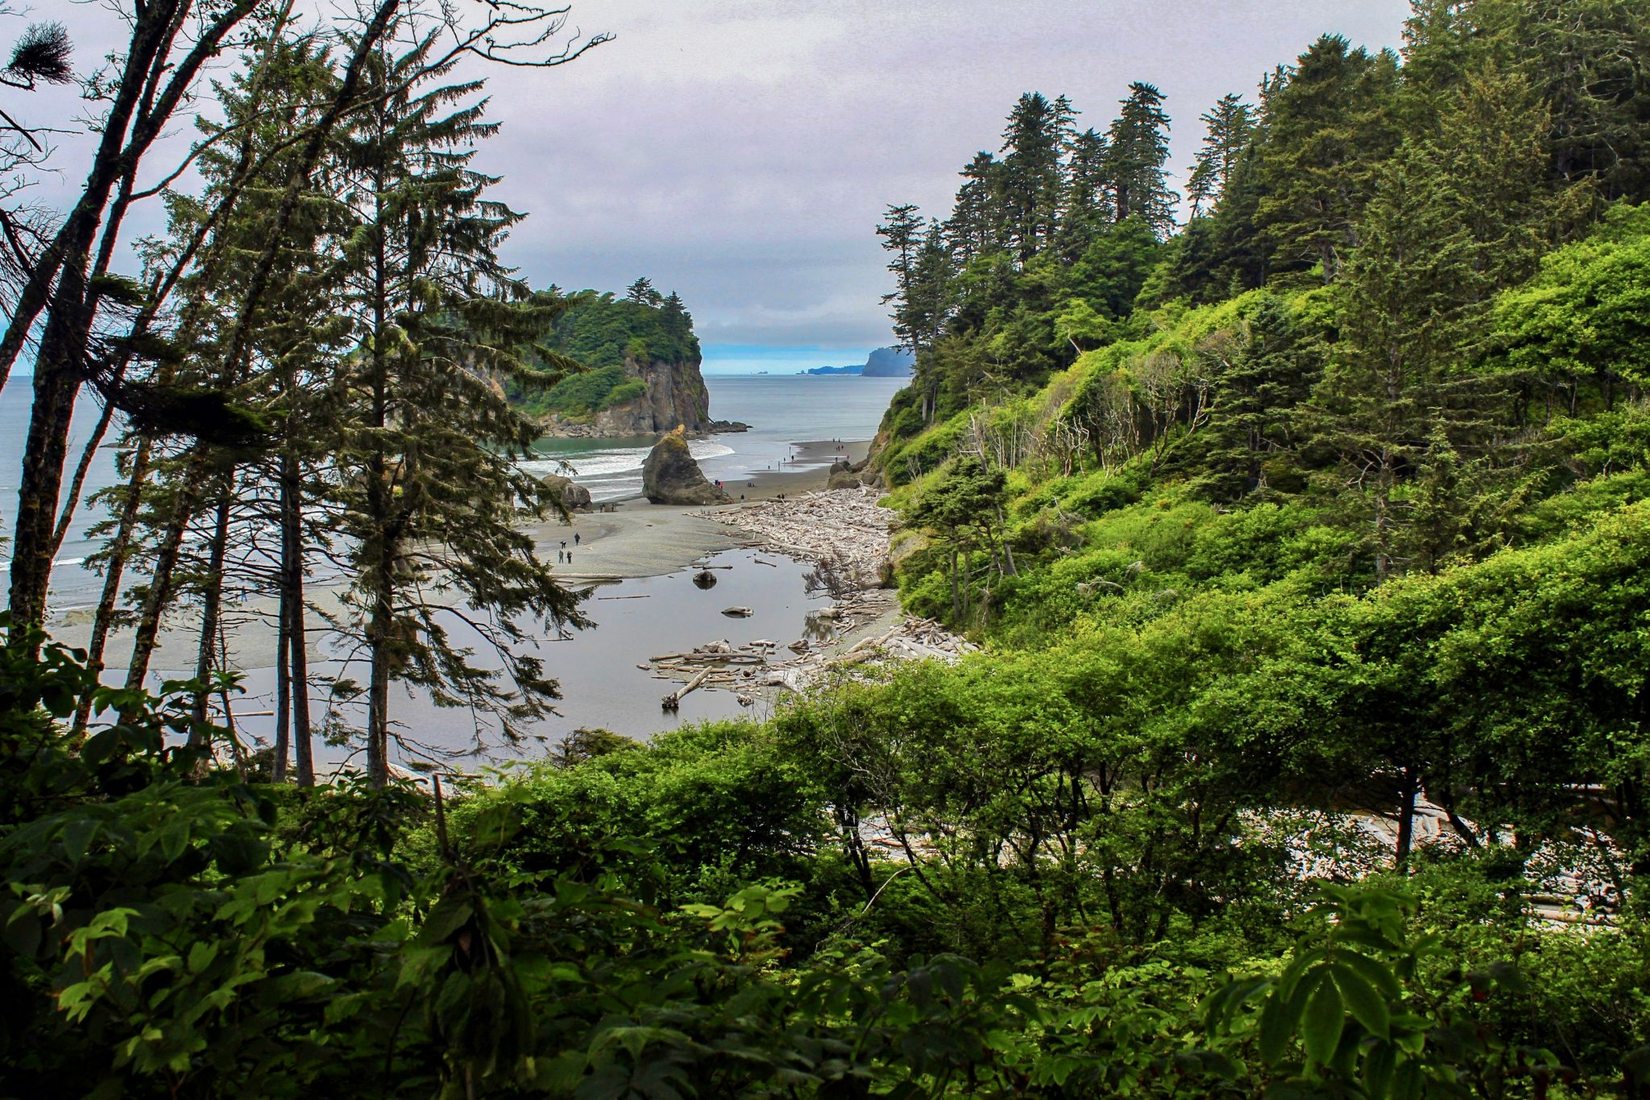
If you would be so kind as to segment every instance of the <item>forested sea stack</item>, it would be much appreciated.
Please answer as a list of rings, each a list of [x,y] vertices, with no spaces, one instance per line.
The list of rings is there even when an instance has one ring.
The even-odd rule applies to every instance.
[[[691,318],[678,294],[660,295],[644,277],[630,286],[623,298],[590,292],[574,296],[574,305],[562,313],[540,344],[544,356],[569,373],[555,386],[543,391],[517,391],[524,408],[540,420],[548,435],[606,438],[658,435],[679,429],[694,435],[733,427],[710,420],[708,391],[700,371],[701,355]]]

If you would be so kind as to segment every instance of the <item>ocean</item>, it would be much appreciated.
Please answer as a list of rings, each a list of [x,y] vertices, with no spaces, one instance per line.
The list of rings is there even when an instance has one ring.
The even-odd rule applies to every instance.
[[[871,439],[894,394],[907,383],[904,379],[793,375],[706,375],[713,418],[750,424],[751,430],[690,441],[690,449],[707,477],[733,484],[755,472],[767,470],[806,470],[831,463],[831,457],[793,460],[793,444],[835,440],[849,441]],[[653,442],[651,438],[616,440],[546,439],[535,444],[543,459],[527,464],[538,473],[566,473],[591,491],[593,500],[623,500],[641,495],[641,467]]]
[[[793,444],[825,440],[863,440],[872,437],[893,395],[906,383],[903,379],[794,375],[706,375],[713,418],[751,424],[748,432],[722,434],[690,443],[707,477],[733,483],[757,471],[772,469],[805,470],[830,461],[829,457],[793,462]],[[537,473],[566,472],[589,488],[595,500],[623,500],[641,495],[641,467],[652,441],[543,439],[535,446],[541,457],[525,464]],[[95,605],[102,581],[84,565],[97,546],[89,531],[105,517],[102,509],[82,503],[54,567],[51,597],[54,612]],[[15,505],[32,392],[32,378],[14,375],[0,391],[0,533],[5,529]],[[113,429],[93,462],[84,497],[116,482]],[[84,395],[77,407],[70,450],[71,467],[97,421],[100,409],[92,398]],[[0,581],[9,569],[9,561],[0,560]]]

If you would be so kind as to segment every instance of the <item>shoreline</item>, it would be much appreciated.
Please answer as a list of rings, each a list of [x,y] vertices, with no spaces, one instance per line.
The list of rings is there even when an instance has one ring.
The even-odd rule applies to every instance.
[[[869,448],[869,439],[849,442],[811,441],[794,444],[794,467],[759,471],[725,487],[735,501],[726,505],[655,505],[638,496],[615,502],[616,511],[574,511],[570,523],[554,519],[530,522],[522,527],[558,579],[578,588],[685,571],[704,556],[726,550],[763,546],[761,540],[703,513],[739,508],[740,503],[776,500],[825,488],[833,458],[861,462]],[[273,668],[276,663],[276,599],[270,595],[224,603],[223,617],[231,670],[245,674]],[[161,632],[151,664],[151,679],[193,675],[198,641],[192,621],[179,616]],[[326,660],[321,641],[328,632],[325,617],[340,612],[346,579],[341,577],[309,583],[306,592],[311,661]],[[73,648],[89,644],[93,607],[76,607],[58,613],[48,627],[51,638]],[[132,648],[130,631],[116,630],[110,635],[104,658],[106,668],[117,671],[126,665]],[[574,555],[571,565],[554,564],[563,540]]]

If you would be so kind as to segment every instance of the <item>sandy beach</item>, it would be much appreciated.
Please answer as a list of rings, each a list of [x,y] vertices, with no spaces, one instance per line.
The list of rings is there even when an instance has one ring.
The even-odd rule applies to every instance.
[[[569,522],[547,521],[527,527],[542,558],[553,563],[563,541],[574,556],[570,564],[552,565],[557,575],[574,585],[662,575],[682,570],[706,555],[728,549],[760,545],[761,539],[708,517],[703,506],[654,505],[639,497],[615,503],[615,511],[576,512]],[[862,461],[870,441],[814,441],[795,445],[793,463],[775,470],[754,472],[741,483],[725,486],[735,502],[720,509],[737,508],[739,502],[771,500],[823,489],[833,460]],[[256,597],[225,607],[224,616],[230,667],[243,670],[272,668],[276,661],[275,599]],[[161,636],[151,667],[168,677],[188,672],[194,668],[198,640],[194,624],[176,615]],[[309,623],[312,641],[318,643],[326,627],[325,617],[341,610],[342,580],[310,583],[306,594],[314,608]],[[53,637],[69,646],[86,647],[91,634],[90,609],[69,612],[52,625]],[[111,637],[104,661],[109,668],[122,668],[130,657],[130,636],[118,633]],[[312,646],[312,659],[323,655]]]

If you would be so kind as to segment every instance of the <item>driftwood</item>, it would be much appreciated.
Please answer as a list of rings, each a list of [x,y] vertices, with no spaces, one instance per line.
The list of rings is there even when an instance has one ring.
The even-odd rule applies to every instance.
[[[662,709],[673,710],[678,709],[681,699],[699,687],[710,674],[710,669],[702,671],[679,690],[663,697],[662,702]]]

